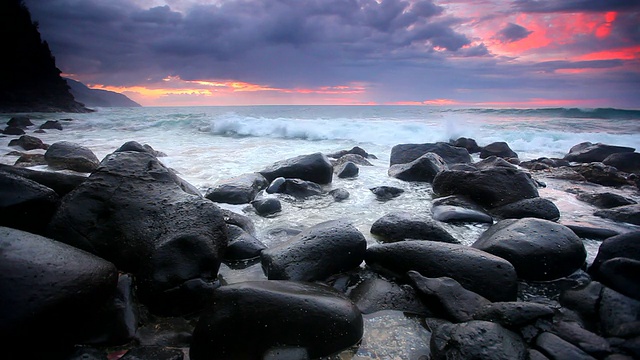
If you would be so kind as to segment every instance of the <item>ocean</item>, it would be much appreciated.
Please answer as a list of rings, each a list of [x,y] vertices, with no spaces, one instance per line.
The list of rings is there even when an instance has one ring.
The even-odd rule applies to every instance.
[[[463,137],[474,138],[481,147],[496,141],[506,141],[522,161],[545,157],[563,157],[572,146],[585,141],[640,148],[640,111],[612,109],[470,109],[412,106],[250,106],[244,107],[98,108],[96,112],[87,114],[34,113],[28,115],[37,126],[47,120],[62,120],[63,131],[49,130],[41,135],[26,131],[50,144],[62,140],[71,141],[88,147],[101,159],[128,141],[134,140],[167,154],[161,161],[204,193],[218,181],[246,173],[259,171],[277,161],[300,155],[318,152],[330,153],[359,146],[378,158],[370,160],[374,166],[360,166],[359,176],[352,179],[335,179],[325,190],[345,188],[351,196],[343,202],[335,202],[331,196],[321,196],[303,200],[282,199],[283,211],[272,217],[260,217],[247,205],[218,204],[224,208],[246,215],[254,221],[259,239],[269,247],[280,243],[285,239],[272,235],[274,229],[285,227],[302,228],[338,218],[348,218],[365,236],[369,244],[377,243],[369,230],[374,221],[391,211],[404,211],[428,216],[434,196],[430,184],[400,181],[387,175],[391,147],[404,143],[430,143]],[[365,338],[353,358],[409,358],[428,347],[422,320],[394,311],[365,317]],[[561,213],[560,223],[602,227],[624,232],[640,229],[634,225],[619,223],[594,216],[595,207],[575,199],[574,190],[617,193],[640,201],[638,190],[607,188],[597,185],[548,179],[536,172],[535,177],[548,185],[539,194],[555,202]],[[470,245],[489,226],[476,224],[457,225],[443,224],[444,228],[464,244]],[[220,275],[225,283],[264,278],[259,264],[240,270],[221,266]],[[399,198],[380,202],[369,189],[381,185],[394,186],[406,190]],[[7,153],[21,149],[7,146],[13,136],[0,136],[0,163],[13,164],[18,157]],[[600,242],[586,238],[587,262],[593,261]],[[1,114],[0,122],[5,122],[13,115]],[[50,171],[46,166],[35,166],[37,170]],[[33,150],[28,153],[44,153],[44,150]]]

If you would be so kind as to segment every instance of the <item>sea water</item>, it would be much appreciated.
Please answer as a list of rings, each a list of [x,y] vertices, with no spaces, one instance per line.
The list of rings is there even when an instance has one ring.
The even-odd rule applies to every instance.
[[[282,197],[283,211],[272,217],[260,217],[247,205],[219,204],[224,208],[246,215],[256,224],[257,237],[268,246],[275,246],[286,239],[273,234],[274,229],[309,227],[324,221],[342,218],[350,220],[364,235],[370,246],[378,241],[368,232],[375,221],[389,212],[404,211],[419,215],[429,216],[434,195],[430,184],[397,180],[387,175],[391,149],[395,144],[444,142],[461,137],[474,138],[480,146],[499,141],[506,141],[522,161],[545,157],[563,157],[572,146],[585,141],[640,148],[640,111],[611,109],[471,109],[410,106],[256,106],[242,107],[100,108],[90,114],[27,114],[37,126],[47,120],[60,120],[64,129],[38,134],[26,131],[50,144],[62,140],[71,141],[89,148],[101,159],[128,141],[134,140],[167,154],[159,159],[204,193],[219,181],[247,173],[259,171],[277,161],[314,152],[330,153],[359,146],[378,158],[369,160],[374,166],[360,166],[359,176],[352,179],[335,178],[325,191],[340,188],[349,190],[350,198],[336,203],[329,195],[300,200]],[[345,358],[384,358],[403,357],[414,349],[428,348],[428,340],[421,336],[407,336],[418,332],[420,319],[386,313],[367,317],[364,345]],[[539,194],[555,202],[561,213],[560,223],[602,227],[624,232],[640,229],[636,226],[599,218],[592,214],[597,208],[575,199],[574,190],[597,192],[609,191],[640,201],[637,190],[606,188],[600,186],[544,178],[540,173],[533,176],[547,184]],[[489,227],[485,224],[442,225],[463,244],[470,245]],[[265,278],[258,264],[243,270],[232,270],[223,265],[220,272],[226,283]],[[380,202],[369,189],[381,185],[394,186],[406,190],[399,198]],[[13,137],[0,137],[0,163],[13,164],[18,156],[7,154],[20,148],[7,146]],[[382,339],[376,334],[393,325],[407,343]],[[600,241],[585,239],[588,256],[587,263],[594,260]],[[0,124],[5,122],[14,114],[2,114]],[[46,166],[36,166],[37,170],[50,171]],[[33,150],[28,153],[43,153],[43,150]]]

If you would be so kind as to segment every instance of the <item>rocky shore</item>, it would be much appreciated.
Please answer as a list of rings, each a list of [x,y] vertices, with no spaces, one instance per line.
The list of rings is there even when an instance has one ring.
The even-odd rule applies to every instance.
[[[248,216],[225,209],[221,204],[246,204],[260,216],[277,217],[285,197],[302,202],[321,195],[337,203],[351,196],[346,189],[324,190],[335,178],[357,178],[360,168],[372,166],[373,155],[358,147],[335,153],[298,154],[251,173],[223,180],[203,193],[161,162],[162,154],[146,144],[127,142],[102,159],[72,140],[45,144],[32,133],[38,126],[25,117],[14,117],[3,131],[17,151],[43,149],[43,156],[23,153],[14,165],[0,165],[0,334],[6,344],[2,351],[13,359],[387,359],[383,343],[403,344],[405,351],[395,357],[414,359],[632,359],[640,357],[640,207],[637,202],[640,170],[640,155],[635,149],[607,144],[578,143],[562,158],[544,158],[522,162],[506,142],[496,142],[480,148],[474,139],[460,138],[447,143],[399,144],[391,150],[388,176],[404,181],[430,184],[434,194],[430,213],[391,212],[371,223],[372,242],[347,220],[338,218],[301,229],[283,228],[271,235],[282,239],[276,246],[265,246]],[[575,199],[599,207],[596,216],[623,224],[626,230],[560,224],[561,212],[552,200],[539,196],[547,181],[598,183],[600,192],[575,192]],[[470,246],[463,244],[442,225],[491,224]],[[397,201],[403,190],[388,185],[370,189],[380,201]],[[596,257],[588,264],[584,239],[601,241]],[[32,165],[47,165],[53,172],[28,169]],[[63,129],[63,121],[38,127]],[[613,191],[621,188],[634,196],[621,196]]]

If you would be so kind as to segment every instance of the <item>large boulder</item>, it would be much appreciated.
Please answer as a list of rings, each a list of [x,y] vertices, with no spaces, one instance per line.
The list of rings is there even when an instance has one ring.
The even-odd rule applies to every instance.
[[[488,208],[498,207],[504,205],[525,199],[535,198],[539,196],[536,185],[528,173],[514,169],[499,167],[476,171],[452,171],[452,170],[440,172],[435,178],[433,182],[433,189],[436,195],[440,196],[455,195],[461,195],[469,198],[478,204]]]
[[[553,221],[557,221],[560,217],[560,212],[556,205],[551,201],[545,198],[536,197],[529,199],[525,199],[509,204],[492,209],[491,212],[494,216],[504,219],[516,219],[530,217],[543,219]]]
[[[36,182],[20,176],[0,170],[0,226],[5,226],[36,233],[42,234],[57,208],[59,200],[59,196],[51,189]]]
[[[321,186],[315,182],[302,180],[303,179],[284,179],[284,181],[279,185],[277,189],[270,190],[276,193],[280,193],[290,195],[298,199],[303,199],[308,197],[315,196],[323,194],[323,190]]]
[[[97,168],[99,164],[99,161],[93,152],[89,149],[83,146],[73,143],[65,141],[58,141],[60,142],[53,143],[45,153],[45,159],[50,167],[58,169],[66,169],[81,172],[91,172]]]
[[[592,360],[596,360],[578,347],[554,334],[548,332],[544,332],[536,338],[535,345],[546,355],[553,359],[569,359]]]
[[[517,276],[513,265],[504,259],[480,250],[463,245],[417,240],[408,240],[399,242],[370,246],[367,250],[365,260],[367,264],[373,268],[391,272],[397,276],[402,276],[411,270],[415,270],[423,276],[432,278],[449,277],[460,283],[463,287],[480,295],[492,301],[515,301],[517,290]]]
[[[261,255],[262,266],[265,273],[269,279],[308,281],[323,280],[331,275],[357,267],[363,261],[366,248],[366,239],[354,226],[343,220],[334,220],[318,224],[300,233],[281,245],[264,250]]]
[[[13,126],[25,129],[30,126],[34,125],[32,121],[26,116],[14,116],[8,120],[6,124],[9,126]]]
[[[477,143],[475,139],[463,137],[457,138],[459,139],[449,141],[450,144],[455,147],[461,147],[467,149],[467,151],[471,154],[475,153],[479,153],[482,149]]]
[[[579,192],[576,196],[577,199],[585,202],[595,206],[599,208],[612,208],[626,205],[637,204],[637,202],[633,200],[617,194],[609,192],[595,193]]]
[[[610,145],[599,143],[594,144],[586,142],[588,143],[582,143],[575,146],[570,149],[569,153],[564,156],[564,159],[573,162],[587,163],[594,162],[602,162],[609,156],[616,153],[631,153],[635,151],[634,148]]]
[[[363,320],[360,311],[348,298],[331,288],[317,284],[286,281],[256,281],[223,286],[214,291],[210,306],[200,317],[193,334],[189,355],[192,360],[221,359],[263,359],[267,353],[279,350],[295,349],[296,359],[317,358],[331,355],[358,342],[363,334]]]
[[[440,172],[448,169],[446,164],[440,156],[434,153],[429,152],[421,156],[417,159],[408,163],[399,164],[395,164],[390,167],[388,171],[388,175],[405,181],[411,181],[432,182],[434,177]]]
[[[349,292],[349,296],[360,310],[364,314],[369,314],[384,310],[393,310],[402,311],[406,313],[416,314],[424,316],[432,316],[430,310],[423,304],[414,288],[407,284],[398,284],[377,276],[370,276],[357,283]]]
[[[303,155],[277,162],[259,172],[270,182],[279,177],[290,178],[296,178],[313,182],[320,184],[327,184],[331,183],[333,175],[333,166],[327,157],[321,153],[316,153],[308,155]]]
[[[5,350],[9,351],[17,343],[25,344],[37,341],[38,345],[24,351],[32,351],[73,345],[86,335],[87,329],[91,328],[94,314],[115,294],[119,272],[112,263],[74,247],[37,235],[14,229],[0,227],[0,317],[0,336],[9,347]]]
[[[227,231],[222,211],[212,202],[202,197],[186,193],[182,188],[182,180],[150,154],[138,152],[116,152],[105,157],[100,166],[86,181],[64,198],[49,226],[48,233],[51,237],[91,252],[116,264],[120,270],[133,273],[137,279],[140,298],[155,312],[172,312],[193,311],[213,288],[224,249],[227,245]]]
[[[215,202],[234,204],[246,204],[254,200],[259,191],[266,188],[269,184],[267,180],[260,173],[254,173],[250,174],[246,174],[236,177],[220,181],[212,188],[206,192],[205,197]]]
[[[375,221],[371,227],[370,232],[378,237],[384,242],[395,242],[409,239],[437,241],[451,243],[457,243],[459,242],[440,225],[435,221],[428,217],[415,215],[407,212],[395,212],[386,215]]]
[[[495,142],[485,146],[481,148],[480,157],[482,160],[491,156],[495,156],[501,158],[518,158],[518,156],[509,146],[506,142]]]
[[[27,135],[23,135],[18,139],[11,140],[9,143],[9,146],[19,146],[28,151],[36,149],[41,149],[46,150],[50,146],[45,144],[39,138]]]
[[[396,145],[392,148],[390,158],[390,165],[408,163],[417,159],[428,152],[432,152],[440,156],[445,162],[448,165],[459,163],[471,163],[472,161],[471,157],[467,149],[460,147],[456,147],[444,142],[439,142],[435,143],[415,144],[402,144]]]
[[[19,167],[2,164],[0,164],[0,171],[11,173],[34,181],[47,187],[53,190],[61,197],[70,192],[86,180],[86,176],[61,173],[60,172],[42,171],[21,168]]]
[[[547,220],[532,218],[510,219],[499,221],[482,234],[471,247],[482,250],[505,259],[515,266],[519,278],[526,280],[541,281],[552,280],[569,275],[583,266],[586,258],[586,251],[581,239],[567,227]]]
[[[600,268],[603,263],[614,258],[627,258],[633,260],[640,261],[640,231],[633,231],[608,238],[602,242],[598,249],[598,252],[588,271],[594,280],[599,281],[600,277]]]
[[[572,169],[582,176],[585,180],[589,182],[606,186],[619,186],[630,185],[631,181],[627,178],[627,174],[619,172],[615,167],[609,166],[599,162],[582,164],[572,167]]]
[[[615,153],[608,156],[602,161],[605,165],[612,166],[618,169],[618,170],[630,173],[640,173],[640,153],[636,152],[625,152],[623,153]]]
[[[472,222],[487,223],[493,223],[493,218],[485,212],[480,210],[468,209],[460,206],[446,205],[434,205],[431,210],[433,219],[438,221],[450,223]]]
[[[527,347],[523,339],[515,333],[493,322],[473,320],[469,322],[457,324],[444,324],[435,329],[432,334],[430,344],[432,360],[464,359],[485,360],[527,360]]]
[[[601,209],[594,212],[594,215],[605,218],[621,222],[624,222],[636,225],[640,225],[640,204],[634,204],[630,205],[620,206],[608,209]]]

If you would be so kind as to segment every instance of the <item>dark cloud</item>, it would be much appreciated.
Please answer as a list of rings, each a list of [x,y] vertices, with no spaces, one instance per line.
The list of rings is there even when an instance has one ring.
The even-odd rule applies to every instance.
[[[495,38],[499,40],[500,42],[505,43],[509,43],[524,39],[529,36],[533,32],[528,30],[524,27],[513,23],[508,23],[503,29],[496,33]]]
[[[516,0],[514,3],[515,8],[520,11],[529,12],[551,13],[556,12],[593,12],[616,11],[640,9],[640,0]]]

